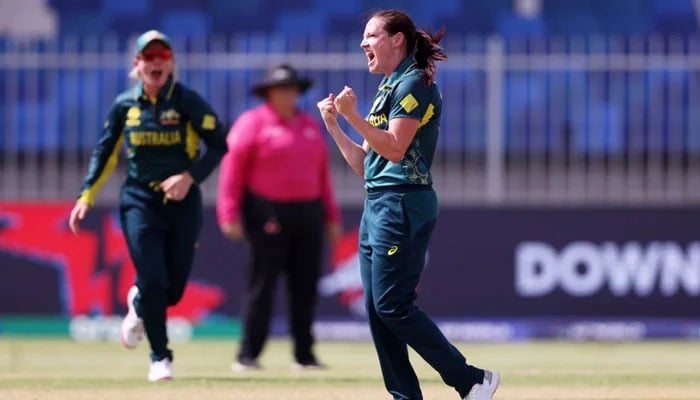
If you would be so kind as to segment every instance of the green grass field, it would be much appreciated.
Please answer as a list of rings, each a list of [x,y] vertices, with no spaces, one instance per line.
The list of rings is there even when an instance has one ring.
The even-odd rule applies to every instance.
[[[241,373],[230,372],[229,367],[236,344],[232,341],[214,340],[172,345],[175,352],[175,381],[152,384],[146,381],[148,362],[146,345],[130,351],[114,343],[76,343],[68,340],[2,339],[0,343],[0,399],[72,399],[192,399],[209,400],[228,399],[263,400],[271,399],[299,400],[332,399],[340,400],[375,399],[391,399],[383,388],[374,351],[369,343],[320,342],[317,349],[320,359],[329,365],[329,369],[320,371],[296,371],[291,368],[290,344],[286,341],[274,341],[269,344],[261,360],[264,370]],[[499,370],[503,377],[496,399],[541,400],[601,399],[616,400],[628,399],[681,400],[700,399],[700,342],[600,343],[528,342],[511,344],[459,344],[460,348],[473,364]],[[437,374],[413,353],[414,364],[421,380],[425,399],[458,399],[456,393],[442,383]]]

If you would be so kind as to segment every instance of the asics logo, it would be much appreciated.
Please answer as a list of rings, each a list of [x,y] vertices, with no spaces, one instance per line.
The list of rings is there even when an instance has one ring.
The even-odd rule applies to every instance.
[[[398,246],[394,245],[395,246],[390,247],[388,251],[387,250],[387,255],[391,256],[395,254],[398,250]]]

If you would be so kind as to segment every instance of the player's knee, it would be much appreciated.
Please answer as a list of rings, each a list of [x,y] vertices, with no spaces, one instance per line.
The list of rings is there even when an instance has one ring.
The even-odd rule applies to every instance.
[[[142,282],[137,286],[139,287],[140,299],[142,305],[148,307],[148,305],[153,304],[162,303],[166,296],[165,283],[155,280],[151,282]]]
[[[379,318],[383,321],[389,323],[393,321],[399,320],[407,316],[411,308],[411,304],[407,304],[399,302],[389,301],[384,301],[380,299],[373,302],[373,306],[376,313]]]
[[[177,304],[182,298],[184,294],[184,287],[182,288],[178,288],[169,290],[167,293],[167,302],[168,306],[172,306]]]

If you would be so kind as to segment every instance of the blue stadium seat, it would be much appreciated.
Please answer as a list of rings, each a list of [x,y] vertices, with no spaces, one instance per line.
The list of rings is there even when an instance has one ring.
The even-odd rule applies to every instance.
[[[154,10],[160,13],[165,13],[169,11],[186,10],[199,10],[201,11],[206,9],[206,2],[199,0],[151,0],[153,5]]]
[[[418,26],[432,27],[435,21],[444,16],[448,16],[462,13],[462,6],[458,0],[442,0],[440,1],[417,1],[411,11],[411,15]]]
[[[173,36],[179,36],[200,37],[208,35],[211,31],[211,21],[204,12],[196,10],[179,10],[165,13],[161,18],[157,28]]]
[[[151,0],[102,0],[103,7],[102,12],[105,16],[112,17],[126,17],[150,15],[152,8]]]
[[[356,44],[359,49],[359,43],[360,43],[365,21],[364,16],[360,15],[349,15],[347,16],[335,16],[329,17],[326,28],[326,32],[330,35],[347,35],[356,40]]]
[[[275,31],[282,34],[297,35],[322,34],[326,32],[326,15],[316,11],[314,12],[290,12],[282,15],[278,15],[275,26]]]
[[[83,12],[98,12],[101,6],[101,2],[93,0],[49,0],[48,4],[51,8],[60,12],[80,11]]]
[[[691,33],[699,31],[692,0],[543,0],[542,21],[521,18],[514,14],[512,0],[484,0],[468,2],[456,0],[426,1],[404,0],[354,0],[343,1],[301,0],[293,2],[286,0],[142,0],[52,0],[48,3],[59,13],[62,33],[87,32],[106,21],[107,25],[94,31],[99,34],[107,30],[121,35],[142,30],[151,18],[157,19],[168,13],[181,12],[195,15],[186,24],[197,27],[197,34],[203,32],[228,34],[273,31],[299,33],[353,33],[357,31],[355,21],[362,23],[365,13],[377,8],[395,8],[404,9],[415,18],[417,23],[435,29],[445,25],[449,34],[488,34],[500,32],[510,36],[546,33],[566,35],[606,34]],[[175,32],[185,31],[176,27]]]
[[[363,10],[390,9],[396,9],[407,10],[407,11],[412,9],[413,1],[409,0],[358,0],[358,4],[361,1]]]
[[[114,18],[107,18],[108,22],[105,29],[106,33],[114,34],[123,39],[131,39],[132,37],[148,30],[156,28],[155,24],[156,20],[149,15],[132,15],[127,18],[120,17]]]
[[[211,13],[212,17],[218,17],[227,18],[230,23],[238,22],[237,18],[255,16],[264,12],[269,14],[270,10],[260,1],[242,1],[220,0],[207,0],[207,8]]]
[[[600,24],[594,18],[589,15],[562,15],[555,17],[548,17],[546,21],[548,28],[550,34],[566,36],[589,35],[599,33],[601,32]]]
[[[643,34],[650,31],[649,30],[652,25],[652,17],[650,8],[647,1],[631,0],[617,0],[615,1],[595,2],[593,7],[595,16],[601,26],[602,32],[598,33],[611,34],[620,34],[624,35]]]
[[[60,14],[60,28],[62,34],[88,36],[100,35],[105,34],[105,30],[106,22],[101,13],[82,11],[71,11]]]
[[[313,10],[324,12],[331,16],[355,16],[363,12],[359,1],[338,1],[318,0],[314,0],[313,5]]]
[[[590,0],[569,0],[565,1],[555,0],[543,0],[543,17],[551,34],[568,36],[573,35],[584,35],[599,32],[600,25],[595,18],[593,5]]]
[[[293,1],[285,0],[266,0],[268,4],[265,4],[263,9],[269,13],[270,10],[274,10],[279,15],[283,15],[289,12],[313,11],[314,5],[314,0],[297,0]],[[318,11],[326,11],[324,10],[315,10]]]
[[[662,15],[666,14],[677,15],[694,15],[694,9],[693,0],[650,0],[650,7],[654,13]]]
[[[660,17],[655,20],[654,29],[656,33],[669,34],[698,34],[698,23],[693,16],[684,15],[682,16],[676,16]]]
[[[254,1],[208,0],[208,9],[212,25],[212,32],[223,34],[231,34],[239,32],[254,32],[269,31],[272,25],[268,18],[265,18],[266,11],[261,7],[260,2]]]
[[[525,18],[513,13],[508,13],[500,16],[497,21],[497,32],[505,37],[522,37],[541,36],[546,33],[546,28],[545,23],[542,19],[536,18]]]
[[[464,2],[459,10],[452,15],[448,15],[444,14],[436,17],[433,23],[438,27],[445,26],[447,30],[447,34],[477,34],[486,35],[494,33],[497,29],[497,20],[501,15],[512,12],[512,0],[490,0],[492,1]]]

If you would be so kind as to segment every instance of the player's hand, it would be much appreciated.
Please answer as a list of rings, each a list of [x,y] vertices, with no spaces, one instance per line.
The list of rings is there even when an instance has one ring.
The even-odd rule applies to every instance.
[[[69,226],[72,232],[77,235],[79,232],[79,225],[80,221],[84,219],[86,215],[90,208],[90,206],[87,202],[83,201],[78,201],[74,206],[71,212],[69,219]]]
[[[324,122],[327,126],[331,123],[337,122],[337,118],[338,112],[334,104],[335,97],[333,93],[330,93],[327,97],[321,100],[316,104],[320,112],[322,118]]]
[[[228,223],[220,226],[221,232],[228,238],[235,241],[239,241],[243,239],[245,235],[242,225],[239,223]]]
[[[326,237],[329,246],[333,247],[341,238],[343,233],[341,224],[336,222],[328,223],[326,227]]]
[[[188,193],[191,186],[194,182],[194,180],[188,172],[182,172],[184,173],[174,175],[169,177],[160,183],[160,186],[164,193],[166,198],[170,200],[179,201],[185,198]]]
[[[344,116],[347,116],[356,112],[357,104],[357,98],[352,88],[345,86],[343,90],[337,95],[334,101],[335,108],[337,109],[337,112]]]

